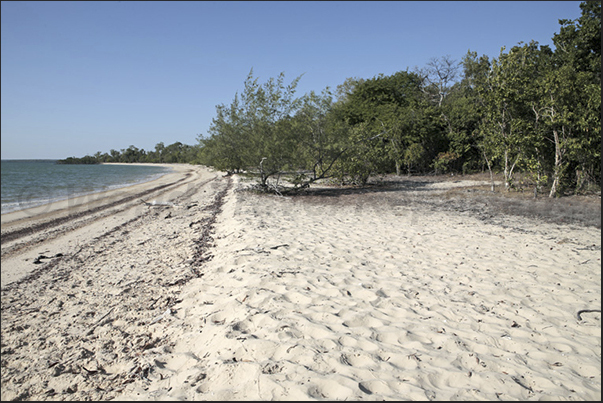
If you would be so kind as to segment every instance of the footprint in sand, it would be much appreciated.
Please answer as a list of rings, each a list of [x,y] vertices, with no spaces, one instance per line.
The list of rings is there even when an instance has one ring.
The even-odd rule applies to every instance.
[[[385,395],[389,394],[392,392],[390,388],[384,381],[378,380],[373,380],[369,381],[363,381],[358,384],[359,389],[365,393],[369,394],[373,394],[375,393]]]
[[[342,354],[340,360],[343,364],[358,368],[365,367],[370,368],[375,366],[375,360],[370,356],[359,351],[354,352]]]
[[[370,315],[360,315],[351,319],[343,321],[343,324],[348,327],[352,328],[356,327],[371,328],[378,328],[384,325],[384,323]]]

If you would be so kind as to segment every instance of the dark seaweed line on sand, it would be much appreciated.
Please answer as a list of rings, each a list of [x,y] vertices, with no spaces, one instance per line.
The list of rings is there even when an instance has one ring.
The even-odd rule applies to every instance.
[[[174,186],[187,179],[192,174],[186,173],[185,177],[175,182],[158,186],[124,198],[111,203],[78,213],[73,214],[63,217],[57,218],[53,220],[17,230],[3,234],[1,237],[0,244],[17,239],[32,233],[54,227],[69,221],[107,209],[118,205],[123,204],[151,193],[163,189],[167,187]]]
[[[213,239],[212,234],[214,229],[214,225],[218,214],[222,211],[222,207],[224,203],[224,198],[231,187],[232,183],[232,179],[229,176],[227,185],[225,189],[217,193],[213,202],[204,209],[211,212],[209,216],[200,221],[203,229],[200,237],[196,240],[194,242],[196,246],[191,265],[193,273],[198,277],[202,277],[203,273],[198,272],[198,268],[205,262],[211,260],[212,256],[211,254],[204,256],[204,254],[212,245]]]

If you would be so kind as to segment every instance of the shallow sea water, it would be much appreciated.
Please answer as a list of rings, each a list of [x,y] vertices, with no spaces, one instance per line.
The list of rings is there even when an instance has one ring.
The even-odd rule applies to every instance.
[[[115,189],[152,180],[171,172],[171,168],[163,166],[131,165],[74,165],[56,164],[56,160],[1,160],[1,210],[2,214],[83,195]]]

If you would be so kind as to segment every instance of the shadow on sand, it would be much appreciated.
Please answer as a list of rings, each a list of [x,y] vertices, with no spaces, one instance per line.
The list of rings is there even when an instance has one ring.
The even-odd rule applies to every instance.
[[[457,178],[427,177],[410,177],[408,178],[388,178],[384,180],[375,181],[364,186],[318,186],[309,188],[295,195],[291,195],[295,200],[308,202],[319,205],[329,203],[382,206],[391,208],[395,206],[418,206],[440,211],[449,211],[470,214],[480,219],[499,224],[504,223],[504,216],[512,216],[536,219],[555,224],[574,224],[591,227],[601,228],[601,202],[600,195],[582,196],[568,196],[560,198],[549,198],[543,195],[535,199],[531,193],[507,192],[499,188],[493,193],[488,183],[480,178],[462,178],[471,181],[481,181],[481,185],[469,185],[464,181]],[[442,184],[442,186],[432,186],[435,184]]]

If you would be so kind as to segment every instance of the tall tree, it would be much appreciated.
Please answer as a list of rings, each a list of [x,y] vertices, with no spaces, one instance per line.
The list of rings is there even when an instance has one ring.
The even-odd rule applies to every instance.
[[[599,84],[601,80],[601,1],[585,1],[580,4],[581,16],[575,20],[562,19],[558,21],[561,26],[559,33],[554,34],[553,41],[556,47],[555,53],[560,57],[564,64],[569,64],[578,71],[592,73],[594,79],[598,78]]]
[[[535,76],[536,54],[537,42],[533,42],[523,46],[515,46],[506,54],[502,48],[498,59],[494,59],[484,81],[480,82],[478,91],[483,98],[483,119],[480,127],[483,137],[483,148],[492,160],[500,160],[503,170],[505,187],[508,191],[512,185],[514,171],[517,165],[524,156],[529,145],[530,134],[533,130],[531,114],[527,100],[532,96],[531,90]]]
[[[293,136],[289,121],[300,106],[301,101],[294,96],[301,75],[286,86],[284,82],[284,72],[275,79],[271,78],[261,86],[253,75],[252,68],[244,83],[244,89],[240,96],[236,94],[231,106],[220,105],[216,106],[217,116],[213,119],[209,132],[212,136],[203,142],[205,156],[213,162],[215,166],[234,170],[256,168],[260,174],[260,187],[267,188],[269,178],[280,173],[293,165],[296,157],[296,141]]]
[[[573,169],[576,173],[574,180],[578,191],[585,177],[596,184],[601,182],[601,155],[600,151],[601,137],[601,1],[589,1],[580,3],[581,15],[577,20],[560,20],[560,32],[554,35],[556,63],[555,69],[549,73],[547,89],[548,115],[551,125],[557,126],[557,139],[555,155],[557,172],[551,196],[562,192],[557,187],[568,170]]]
[[[429,95],[430,100],[436,103],[438,107],[441,107],[444,100],[450,91],[451,88],[458,78],[460,65],[449,55],[430,59],[425,67],[421,69],[417,69],[417,73],[423,78],[424,82],[423,86],[425,93]]]
[[[310,176],[303,174],[296,178],[296,185],[306,187],[317,180],[332,177],[334,170],[335,164],[346,152],[346,140],[347,136],[346,127],[335,118],[333,96],[329,88],[325,88],[320,95],[312,91],[302,97],[302,104],[293,121],[293,129],[298,141],[298,156],[297,167],[309,171]]]
[[[372,172],[388,170],[388,166],[394,166],[398,175],[405,160],[405,149],[415,142],[425,148],[424,138],[420,138],[420,131],[416,129],[421,123],[423,108],[421,92],[421,78],[415,73],[400,71],[390,76],[380,75],[368,80],[358,83],[347,97],[343,107],[343,115],[347,122],[353,126],[358,126],[353,130],[355,137],[350,141],[357,142],[362,138],[375,138],[369,143],[358,143],[358,152],[363,158],[358,157],[354,161],[355,170],[365,169],[367,175],[359,175],[362,179]]]

